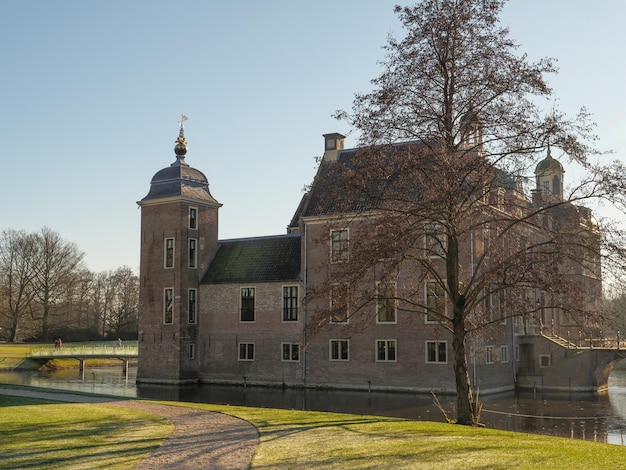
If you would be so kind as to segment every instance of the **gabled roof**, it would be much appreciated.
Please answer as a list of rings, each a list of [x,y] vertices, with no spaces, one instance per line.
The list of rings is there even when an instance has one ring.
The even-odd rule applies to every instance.
[[[216,254],[202,280],[202,284],[221,283],[240,283],[286,281],[296,281],[300,279],[300,234],[288,234],[285,235],[219,241]]]

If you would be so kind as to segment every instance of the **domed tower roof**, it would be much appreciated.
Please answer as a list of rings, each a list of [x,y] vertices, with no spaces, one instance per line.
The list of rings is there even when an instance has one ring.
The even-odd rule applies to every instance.
[[[535,175],[540,176],[549,173],[565,173],[564,168],[562,164],[557,160],[552,157],[550,147],[548,146],[547,156],[537,164],[535,171]]]
[[[210,194],[208,180],[204,174],[200,171],[191,167],[185,160],[185,156],[187,152],[187,142],[184,135],[184,128],[183,123],[187,118],[183,114],[181,121],[179,134],[174,149],[176,157],[176,161],[169,166],[159,171],[153,176],[149,193],[140,201],[143,202],[150,200],[177,197],[189,198],[209,202],[218,203]]]

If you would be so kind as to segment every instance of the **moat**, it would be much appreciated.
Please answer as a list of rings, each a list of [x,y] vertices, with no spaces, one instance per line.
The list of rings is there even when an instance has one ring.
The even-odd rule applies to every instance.
[[[433,405],[432,397],[400,393],[367,392],[220,386],[209,385],[176,387],[135,383],[136,368],[131,367],[128,380],[123,376],[121,367],[109,368],[86,369],[84,381],[77,370],[65,370],[49,372],[26,371],[22,372],[0,372],[0,383],[18,384],[57,389],[106,394],[117,396],[208,403],[367,414],[433,421],[443,421],[442,413]],[[584,439],[626,446],[626,361],[616,367],[609,379],[609,392],[602,394],[585,394],[507,393],[482,397],[484,405],[481,418],[487,427],[514,431]],[[439,397],[449,414],[453,415],[453,397]]]

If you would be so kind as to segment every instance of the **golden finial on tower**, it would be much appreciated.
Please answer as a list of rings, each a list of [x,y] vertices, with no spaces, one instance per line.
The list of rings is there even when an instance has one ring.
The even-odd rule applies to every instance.
[[[184,156],[187,151],[187,142],[184,135],[184,121],[188,120],[188,116],[181,114],[179,135],[176,141],[175,152],[177,156]]]

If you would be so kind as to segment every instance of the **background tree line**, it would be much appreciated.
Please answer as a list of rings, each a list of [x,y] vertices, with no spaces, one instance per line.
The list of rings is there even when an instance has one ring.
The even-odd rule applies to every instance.
[[[50,228],[44,227],[40,231],[31,233],[21,230],[3,230],[0,237],[0,340],[13,342],[27,340],[48,341],[60,335],[65,341],[90,340],[112,338],[134,339],[137,335],[138,301],[139,284],[138,277],[130,267],[124,266],[112,271],[95,273],[88,270],[83,261],[84,255],[75,244],[64,239]]]

